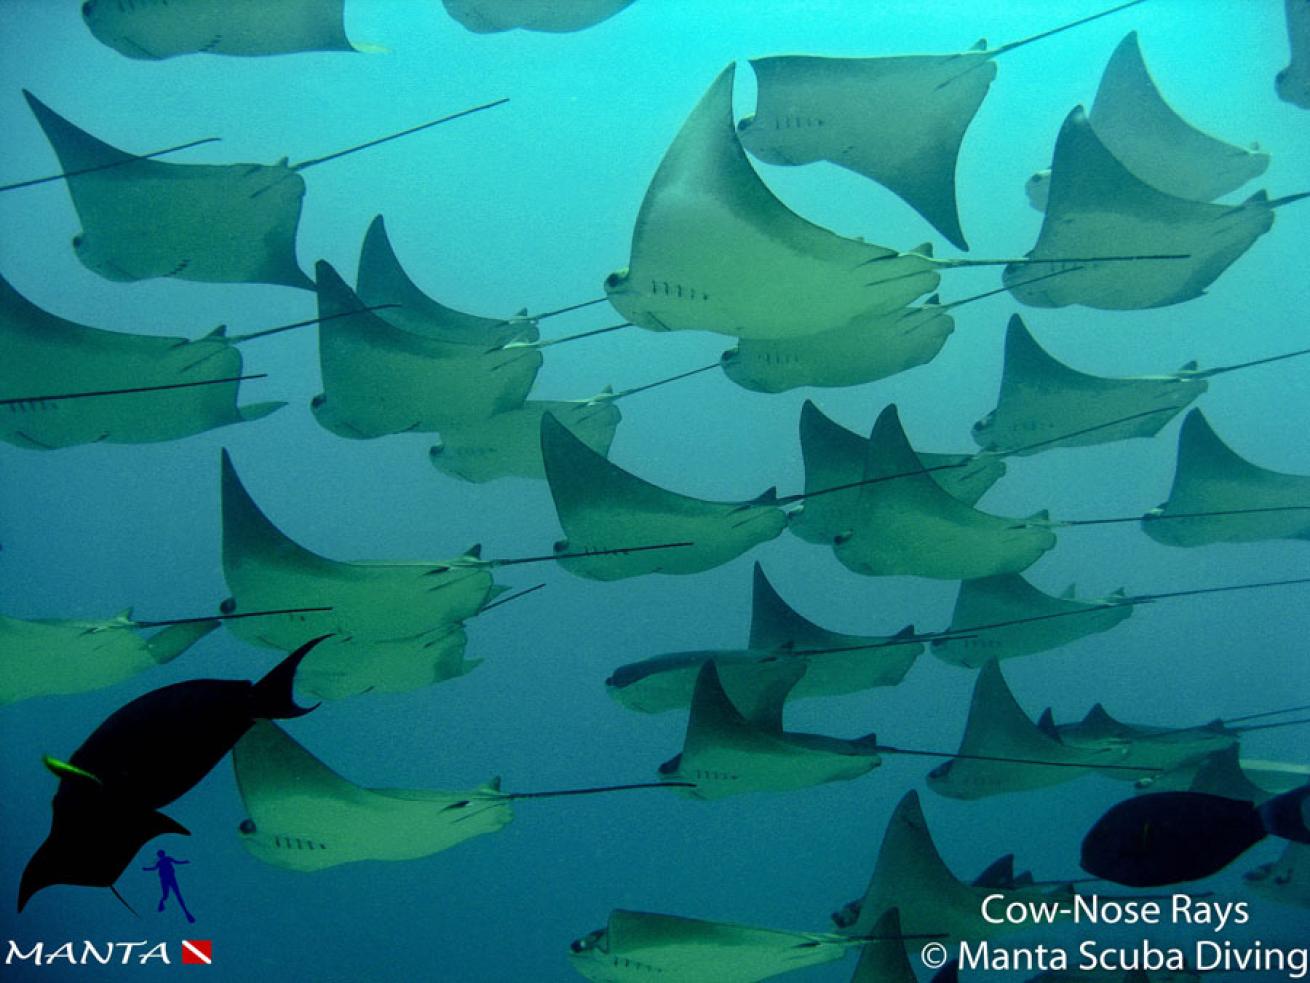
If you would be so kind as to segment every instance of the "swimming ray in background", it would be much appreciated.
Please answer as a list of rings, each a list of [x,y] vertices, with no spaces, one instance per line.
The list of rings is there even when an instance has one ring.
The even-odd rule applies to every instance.
[[[766,393],[778,393],[804,386],[831,388],[853,386],[877,381],[927,363],[937,355],[954,330],[953,309],[1006,291],[1004,287],[943,304],[935,294],[920,306],[867,317],[857,317],[847,325],[800,338],[766,339],[739,339],[736,346],[722,353],[722,369],[731,381],[748,390]],[[932,256],[932,245],[924,243],[911,252]],[[1068,271],[1058,271],[1045,276],[1064,276]]]
[[[910,790],[900,799],[888,822],[864,897],[846,905],[832,917],[843,933],[856,937],[870,932],[881,916],[893,907],[899,910],[901,929],[908,934],[943,933],[950,939],[985,940],[1022,929],[1019,924],[1005,919],[984,920],[981,903],[988,894],[1003,894],[1001,907],[1010,902],[1046,901],[1067,902],[1074,893],[1069,882],[1042,884],[1020,877],[1010,884],[966,884],[952,873],[938,852],[926,822],[917,792]]]
[[[1194,127],[1177,114],[1159,92],[1142,57],[1136,30],[1122,39],[1107,64],[1089,116],[1090,125],[1107,150],[1135,176],[1161,192],[1179,198],[1208,202],[1235,190],[1266,171],[1269,161],[1269,154],[1225,143]],[[1037,209],[1044,210],[1049,184],[1049,172],[1038,172],[1026,184],[1030,200]]]
[[[894,312],[937,288],[942,268],[1001,265],[1003,260],[941,260],[919,253],[903,253],[859,239],[843,237],[801,218],[773,195],[752,167],[736,136],[731,107],[734,66],[721,73],[688,118],[662,160],[644,198],[635,223],[629,266],[608,276],[604,285],[609,301],[627,321],[652,331],[703,330],[749,339],[790,339],[843,328],[852,322]],[[1123,255],[1118,249],[1095,253],[1109,261]],[[1086,253],[1077,252],[1066,256],[1072,263]]]
[[[1280,904],[1310,909],[1310,845],[1289,841],[1280,856],[1275,860],[1261,865],[1243,874],[1243,886],[1261,898]]]
[[[1044,787],[1069,781],[1093,770],[1116,770],[1124,753],[1121,748],[1087,748],[1071,746],[1038,727],[1020,708],[1002,675],[995,659],[984,662],[976,680],[959,753],[970,756],[948,760],[933,770],[927,780],[928,786],[944,796],[960,799],[975,799]],[[987,758],[1022,759],[1025,763],[983,759]]]
[[[133,59],[160,60],[193,52],[240,56],[260,56],[311,51],[346,51],[367,50],[366,46],[355,47],[347,37],[344,24],[345,0],[278,0],[277,4],[261,0],[172,0],[168,2],[132,2],[125,5],[115,0],[88,0],[80,6],[84,22],[98,41]]]
[[[1248,728],[1232,726],[1219,719],[1200,726],[1171,728],[1124,723],[1110,716],[1100,703],[1095,703],[1081,721],[1056,725],[1050,707],[1039,718],[1038,727],[1068,747],[1082,749],[1102,749],[1121,754],[1120,765],[1139,765],[1155,772],[1166,772],[1217,753],[1238,747],[1241,733]],[[1134,781],[1149,777],[1149,773],[1134,775],[1130,770],[1105,771],[1106,778]]]
[[[1055,544],[1055,536],[1045,525],[1048,517],[1042,512],[1027,521],[1004,518],[978,511],[950,494],[924,470],[924,464],[910,445],[893,404],[881,411],[868,441],[863,478],[856,505],[850,510],[851,525],[833,540],[835,555],[847,568],[864,575],[911,575],[944,579],[969,579],[1024,570]]]
[[[1262,190],[1236,206],[1184,200],[1157,190],[1132,174],[1106,147],[1079,106],[1066,117],[1057,138],[1051,172],[1049,198],[1041,231],[1025,265],[1007,265],[1002,278],[1017,300],[1032,307],[1060,307],[1075,304],[1104,309],[1135,309],[1167,306],[1199,297],[1211,283],[1273,225],[1275,208],[1305,196],[1298,194],[1271,201]],[[1103,263],[1087,257],[1125,254],[1156,257],[1142,261]],[[1036,281],[1034,275],[1061,269],[1069,271],[1065,277]],[[1082,257],[1077,271],[1055,260],[1062,256]]]
[[[1014,446],[1117,418],[1130,418],[1121,426],[1086,431],[1070,438],[1017,452],[1028,455],[1057,447],[1087,446],[1131,438],[1153,436],[1209,388],[1205,375],[1192,362],[1173,374],[1124,378],[1108,378],[1080,372],[1055,359],[1039,345],[1017,313],[1008,322],[1001,382],[996,407],[972,426],[972,437],[980,447],[990,450]]]
[[[1277,73],[1274,86],[1280,99],[1303,109],[1310,109],[1310,0],[1284,0],[1285,13],[1290,53],[1289,65]]]
[[[682,752],[659,767],[661,778],[695,783],[684,794],[708,801],[748,792],[796,790],[830,782],[856,779],[882,764],[875,735],[850,740],[782,730],[783,707],[787,696],[807,670],[804,662],[781,662],[753,667],[759,676],[750,694],[754,705],[736,706],[725,690],[713,659],[702,664],[697,675]]]
[[[0,362],[0,440],[30,449],[54,449],[95,442],[142,443],[178,439],[218,427],[258,419],[286,405],[282,401],[236,405],[243,357],[221,328],[198,340],[108,331],[67,321],[32,304],[0,275],[0,346],[6,355]],[[99,395],[70,399],[61,396],[82,393]]]
[[[767,684],[773,665],[793,662],[806,665],[805,672],[789,692],[788,699],[841,695],[900,683],[924,648],[909,625],[895,636],[851,635],[829,631],[805,619],[780,597],[756,561],[754,571],[750,634],[745,650],[709,650],[668,653],[618,667],[606,681],[607,691],[622,704],[638,712],[656,713],[689,707],[701,667],[713,659],[725,691],[735,706],[751,706],[758,702],[758,688]]]
[[[811,401],[803,403],[800,419],[800,440],[805,474],[805,506],[793,515],[787,527],[806,542],[828,545],[853,526],[871,440],[840,425],[827,416]],[[954,497],[972,507],[1005,472],[1007,466],[999,457],[990,455],[946,454],[914,451],[923,469],[932,469],[930,477]],[[828,489],[843,489],[826,494]]]
[[[1003,372],[996,407],[972,426],[973,440],[985,449],[1018,448],[1010,453],[1022,456],[1057,447],[1086,446],[1136,437],[1151,437],[1208,388],[1208,379],[1223,374],[1310,354],[1310,348],[1202,370],[1192,361],[1170,374],[1117,378],[1089,375],[1065,365],[1043,350],[1019,316],[1013,314],[1007,326]],[[1122,419],[1122,426],[1097,426],[1107,419]],[[1062,431],[1065,437],[1042,440]]]
[[[233,633],[252,644],[286,650],[308,635],[331,635],[302,665],[297,685],[323,699],[338,699],[370,692],[403,692],[463,675],[482,661],[465,659],[463,622],[488,609],[509,588],[495,584],[492,571],[497,567],[558,560],[559,554],[517,558],[483,558],[478,545],[459,556],[436,561],[335,561],[317,554],[291,540],[262,512],[242,484],[226,450],[222,459],[223,571],[232,596],[221,605],[225,616],[315,604],[322,610],[231,620]],[[671,550],[680,544],[665,542],[612,547],[613,551],[638,552]]]
[[[474,33],[494,33],[517,29],[554,33],[567,33],[582,30],[607,20],[630,5],[635,0],[571,0],[563,4],[553,0],[442,0],[447,14]]]
[[[1262,468],[1240,457],[1220,439],[1199,409],[1190,410],[1180,430],[1175,474],[1167,502],[1143,516],[1142,528],[1152,538],[1167,545],[1190,547],[1222,542],[1246,542],[1280,539],[1310,540],[1310,476],[1287,474]]]
[[[53,802],[50,833],[25,866],[20,882],[17,909],[21,912],[34,893],[56,884],[111,887],[144,843],[164,833],[189,834],[187,829],[157,810],[173,802],[200,782],[258,719],[291,718],[311,712],[295,703],[293,690],[298,664],[322,639],[308,641],[254,683],[246,680],[192,679],[150,691],[117,709],[89,735],[66,762],[46,756],[45,764],[60,780]]]
[[[324,391],[312,399],[311,408],[315,419],[329,431],[347,438],[366,439],[404,432],[434,432],[452,426],[479,424],[495,414],[521,408],[544,360],[539,351],[487,351],[488,337],[479,345],[441,340],[394,325],[386,317],[389,311],[348,314],[364,306],[329,264],[320,260],[315,268],[319,313],[324,320],[319,327],[319,355]]]
[[[750,983],[837,960],[866,942],[836,934],[783,931],[648,912],[614,909],[606,926],[570,943],[569,962],[585,978],[603,983],[619,983],[656,977],[669,983]]]
[[[602,393],[590,399],[570,401],[552,400],[528,400],[520,407],[502,412],[471,425],[442,428],[440,440],[429,449],[429,460],[433,467],[445,474],[470,482],[481,483],[507,477],[546,479],[541,436],[543,419],[548,415],[585,445],[603,457],[607,456],[622,414],[609,394]]]
[[[757,112],[737,123],[742,145],[760,160],[776,165],[803,165],[824,159],[884,185],[913,208],[959,249],[969,249],[960,225],[956,199],[955,174],[961,141],[995,78],[997,56],[1142,2],[1133,0],[1088,17],[988,51],[985,39],[966,51],[948,54],[857,58],[778,56],[751,60],[758,81]]]
[[[77,128],[24,89],[24,95],[66,173],[69,192],[83,228],[73,239],[74,252],[87,268],[108,279],[124,282],[160,277],[224,283],[271,283],[313,290],[313,284],[298,267],[294,244],[306,187],[301,170],[503,103],[506,99],[469,109],[337,152],[291,165],[285,158],[276,164],[183,165],[163,163],[129,155]]]
[[[451,791],[360,787],[341,777],[271,721],[260,721],[235,745],[232,758],[236,780],[247,818],[239,825],[242,845],[256,858],[276,866],[299,871],[313,871],[351,862],[412,860],[442,851],[474,837],[498,831],[513,819],[510,799],[500,792],[498,779],[474,789]]]
[[[777,506],[773,488],[752,500],[741,502],[718,502],[692,498],[655,486],[622,469],[579,439],[549,413],[541,419],[541,453],[555,508],[566,538],[556,543],[556,554],[586,553],[627,544],[687,542],[692,545],[674,550],[562,559],[560,565],[570,572],[589,579],[614,580],[649,573],[690,574],[712,569],[779,535],[787,522],[786,513]]]
[[[1019,574],[1003,574],[961,582],[950,623],[942,637],[931,641],[933,654],[947,663],[978,669],[990,659],[1002,660],[1051,650],[1088,636],[1112,629],[1133,614],[1134,604],[1121,590],[1107,598],[1076,599],[1072,585],[1059,598],[1040,591]]]
[[[114,617],[100,620],[54,619],[24,620],[0,615],[0,705],[40,696],[81,693],[106,688],[155,666],[170,662],[218,626],[216,619],[169,626],[147,638],[142,634],[129,609]]]
[[[541,420],[547,413],[582,442],[602,456],[607,456],[622,415],[616,401],[716,368],[710,365],[616,392],[610,386],[590,398],[577,400],[528,400],[521,406],[472,423],[460,423],[442,430],[441,439],[429,449],[429,461],[436,469],[457,478],[477,483],[508,477],[546,479],[542,455]],[[509,355],[521,349],[517,345],[496,350]]]
[[[378,215],[371,222],[362,245],[357,272],[356,294],[365,305],[392,304],[397,305],[380,316],[394,327],[438,341],[481,346],[485,349],[518,341],[535,341],[538,337],[537,320],[523,311],[506,319],[489,318],[468,314],[445,306],[424,293],[412,280],[401,265],[388,236],[383,216]]]
[[[489,569],[471,555],[467,564],[456,561],[347,563],[328,559],[301,547],[278,529],[249,496],[225,450],[222,459],[223,571],[232,596],[223,606],[224,613],[291,607],[305,602],[332,607],[327,612],[233,621],[228,625],[235,635],[255,645],[291,650],[310,635],[334,635],[306,659],[297,681],[304,690],[326,698],[340,698],[372,688],[382,691],[405,689],[462,674],[478,663],[463,661],[463,621],[474,616],[506,588],[498,588]]]

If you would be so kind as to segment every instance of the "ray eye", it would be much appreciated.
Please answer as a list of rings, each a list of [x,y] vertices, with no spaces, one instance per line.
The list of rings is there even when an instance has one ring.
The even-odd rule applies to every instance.
[[[239,824],[239,831],[245,835],[250,835],[256,833],[256,825],[252,820],[247,818]]]
[[[314,409],[319,409],[325,404],[326,400],[325,394],[318,394],[311,399],[311,407]]]
[[[77,234],[72,239],[72,245],[74,249],[79,249],[84,241],[84,236],[81,234]]]
[[[607,289],[613,289],[618,287],[622,281],[622,277],[617,273],[612,273],[605,280],[604,284]]]
[[[235,612],[236,608],[236,603],[234,598],[226,598],[220,605],[220,611],[224,614],[231,614]]]

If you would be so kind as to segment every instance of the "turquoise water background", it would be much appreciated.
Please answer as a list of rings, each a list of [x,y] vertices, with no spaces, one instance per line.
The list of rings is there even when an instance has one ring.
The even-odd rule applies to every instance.
[[[170,158],[177,163],[301,160],[504,95],[510,105],[310,170],[298,248],[302,269],[326,258],[351,282],[366,225],[382,213],[401,261],[426,292],[457,309],[495,317],[597,298],[604,276],[627,263],[633,221],[652,173],[683,120],[720,69],[738,59],[737,115],[754,106],[747,58],[788,52],[859,56],[962,50],[983,36],[994,46],[1098,10],[1101,2],[781,2],[645,0],[585,33],[471,35],[431,0],[346,0],[349,36],[387,46],[388,53],[131,61],[94,40],[71,0],[0,0],[0,183],[56,172],[58,163],[20,95],[24,86],[83,129],[136,153],[214,134],[223,140]],[[5,936],[23,940],[214,939],[213,979],[568,981],[567,946],[622,907],[782,928],[826,930],[829,912],[863,891],[890,808],[932,766],[902,758],[852,783],[703,804],[663,791],[519,803],[507,829],[418,862],[352,865],[306,876],[266,866],[245,854],[235,830],[244,815],[227,763],[166,811],[194,833],[159,843],[192,863],[179,872],[197,926],[154,911],[155,877],[130,866],[118,886],[144,915],[135,920],[105,891],[56,887],[0,917]],[[285,398],[291,405],[267,419],[166,445],[82,447],[47,453],[0,446],[0,611],[21,618],[107,617],[131,604],[142,619],[208,614],[227,595],[220,564],[218,451],[228,447],[254,499],[294,540],[335,559],[442,559],[480,541],[488,557],[545,553],[560,533],[545,482],[456,483],[428,465],[429,434],[348,443],[318,427],[307,404],[321,390],[313,328],[248,344],[243,402]],[[708,574],[595,583],[543,565],[507,569],[502,582],[546,589],[470,623],[469,657],[486,659],[473,674],[420,692],[329,703],[287,729],[334,768],[361,785],[466,788],[498,774],[511,791],[647,780],[681,746],[684,716],[639,717],[607,698],[602,681],[616,665],[664,652],[745,644],[753,559],[800,612],[831,629],[870,633],[947,626],[956,585],[908,578],[861,579],[822,550],[787,534]],[[1076,103],[1090,104],[1109,52],[1133,28],[1163,94],[1192,123],[1238,145],[1256,140],[1273,156],[1268,172],[1232,200],[1263,186],[1276,196],[1310,189],[1310,113],[1277,100],[1272,78],[1288,61],[1282,4],[1271,0],[1151,0],[1137,8],[1008,55],[964,143],[957,180],[963,225],[976,257],[1016,257],[1033,246],[1041,220],[1023,194],[1027,176],[1048,164],[1059,123]],[[916,447],[969,451],[969,425],[995,404],[1005,320],[1020,307],[1005,294],[959,310],[955,335],[932,364],[866,387],[765,396],[740,390],[715,371],[626,401],[611,458],[650,481],[704,498],[739,499],[803,486],[797,419],[806,396],[848,427],[864,430],[894,401]],[[1100,701],[1121,720],[1179,726],[1307,701],[1308,591],[1287,589],[1146,606],[1115,631],[1004,666],[1019,701],[1033,717],[1048,704],[1065,721]],[[1307,346],[1309,201],[1281,210],[1274,227],[1199,300],[1155,311],[1022,310],[1051,353],[1089,373],[1128,375],[1240,361]],[[78,264],[69,243],[80,227],[64,184],[0,194],[0,272],[37,305],[72,320],[121,331],[199,336],[222,322],[238,333],[314,316],[312,294],[278,286],[105,281]],[[188,677],[258,677],[276,657],[218,630],[178,661],[105,691],[0,707],[0,896],[13,898],[24,862],[46,834],[54,780],[39,764],[43,752],[66,757],[109,712],[144,691]],[[1307,544],[1283,541],[1184,550],[1157,545],[1132,524],[1072,530],[1027,575],[1042,589],[1160,591],[1304,575]],[[962,803],[924,791],[925,812],[945,859],[964,878],[1007,851],[1043,879],[1076,876],[1080,835],[1128,786],[1091,775],[1045,791]],[[1178,422],[1155,438],[1018,459],[980,505],[992,513],[1075,518],[1140,514],[1168,494]],[[788,727],[950,751],[958,745],[974,675],[924,655],[900,687],[789,707]],[[1310,475],[1308,364],[1295,360],[1216,379],[1197,405],[1242,456],[1277,470]],[[708,334],[655,335],[634,329],[549,350],[534,397],[574,399],[713,362],[732,340]],[[756,169],[790,207],[835,231],[906,249],[928,239],[955,254],[911,208],[871,182],[829,166]],[[1305,912],[1253,900],[1252,921],[1223,938],[1305,944]],[[1247,756],[1305,762],[1304,729],[1252,734]],[[20,970],[8,978],[126,979],[176,970],[134,967]],[[999,285],[998,269],[946,272],[940,294],[947,301]],[[1238,897],[1241,873],[1282,849],[1266,842],[1204,887]],[[600,306],[542,324],[548,337],[616,321]],[[848,979],[850,960],[786,978],[818,982]],[[1076,940],[1087,931],[1065,928],[1026,938]]]

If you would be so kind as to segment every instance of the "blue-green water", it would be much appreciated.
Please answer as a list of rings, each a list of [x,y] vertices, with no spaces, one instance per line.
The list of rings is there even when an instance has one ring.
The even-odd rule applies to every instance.
[[[366,225],[382,213],[402,262],[425,290],[450,306],[495,317],[598,297],[604,276],[626,263],[634,218],[652,173],[688,111],[727,62],[774,53],[870,55],[961,50],[983,35],[995,45],[1098,10],[1100,3],[646,1],[578,34],[470,34],[427,0],[347,0],[348,33],[390,52],[131,61],[94,40],[72,1],[2,0],[0,10],[0,109],[5,137],[1,183],[57,171],[55,158],[19,93],[24,88],[113,145],[140,152],[215,134],[224,140],[175,157],[176,162],[297,161],[503,95],[510,105],[311,170],[297,250],[303,269],[323,257],[351,278]],[[235,833],[244,813],[227,763],[166,811],[194,833],[169,840],[197,926],[154,911],[155,877],[131,864],[118,886],[144,914],[137,921],[103,891],[54,887],[0,921],[5,939],[169,940],[211,937],[221,979],[513,981],[569,980],[568,945],[622,907],[784,928],[826,930],[828,912],[863,891],[889,810],[931,766],[902,758],[855,782],[704,804],[661,791],[520,803],[507,829],[421,861],[292,874],[251,859]],[[164,445],[83,447],[47,453],[0,447],[0,611],[21,618],[105,617],[132,604],[143,619],[209,613],[226,594],[219,557],[218,449],[229,448],[255,501],[294,539],[332,558],[442,559],[481,541],[488,557],[545,553],[560,533],[545,482],[457,483],[429,467],[430,434],[345,442],[316,425],[307,404],[320,387],[313,329],[249,344],[243,402],[283,398],[292,404],[269,419]],[[826,627],[869,633],[946,627],[956,585],[905,578],[860,579],[823,550],[787,535],[702,575],[594,583],[544,565],[508,569],[503,582],[548,588],[470,624],[469,657],[486,659],[471,675],[420,692],[329,703],[288,729],[335,768],[362,785],[461,788],[501,774],[509,791],[646,780],[682,743],[683,715],[636,716],[607,698],[602,682],[615,665],[663,652],[745,644],[753,559],[797,608]],[[1288,62],[1282,4],[1267,0],[1157,0],[1007,56],[961,152],[958,200],[974,257],[1018,256],[1033,245],[1042,217],[1027,205],[1023,182],[1048,162],[1059,123],[1076,102],[1091,103],[1107,55],[1131,28],[1167,98],[1190,121],[1239,145],[1258,140],[1274,160],[1255,185],[1278,196],[1310,188],[1310,115],[1275,98],[1272,76]],[[1019,307],[1005,294],[960,310],[955,335],[932,364],[866,387],[765,396],[740,390],[714,372],[628,400],[611,458],[653,482],[704,498],[738,499],[803,485],[796,421],[805,397],[857,430],[895,401],[916,445],[967,451],[970,425],[995,403],[1005,319]],[[1310,691],[1304,587],[1148,606],[1114,632],[1004,667],[1021,705],[1068,720],[1099,700],[1123,720],[1174,726],[1304,702]],[[1282,209],[1273,228],[1200,299],[1155,311],[1027,310],[1024,317],[1054,355],[1091,373],[1127,375],[1246,360],[1307,345],[1306,209]],[[39,306],[72,320],[121,331],[199,336],[222,322],[238,333],[314,316],[313,295],[284,287],[176,282],[108,283],[80,265],[68,244],[80,226],[63,183],[0,195],[0,272]],[[46,834],[53,783],[39,756],[69,754],[106,714],[142,692],[186,677],[258,677],[272,657],[219,630],[178,661],[105,691],[0,707],[0,896],[13,897],[24,862]],[[1044,590],[1151,592],[1303,574],[1307,545],[1288,541],[1170,550],[1126,525],[1072,530],[1027,575]],[[1127,788],[1094,775],[1049,790],[970,803],[923,795],[944,858],[964,877],[1010,850],[1041,878],[1075,877],[1081,832]],[[982,504],[995,514],[1134,515],[1165,499],[1173,467],[1176,422],[1156,438],[1019,459]],[[951,750],[962,729],[973,675],[924,655],[900,687],[789,707],[790,727]],[[1230,445],[1264,467],[1310,475],[1306,366],[1296,360],[1216,380],[1199,404]],[[569,399],[710,363],[731,343],[718,335],[627,332],[550,350],[534,396]],[[905,249],[938,235],[899,199],[861,178],[825,165],[787,170],[758,166],[766,181],[797,212],[838,232]],[[1203,888],[1252,901],[1252,921],[1222,937],[1285,946],[1307,938],[1305,910],[1275,907],[1244,895],[1239,874],[1282,849],[1266,842]],[[1252,734],[1246,755],[1305,762],[1304,730]],[[129,978],[170,968],[5,968],[6,978]],[[946,300],[995,287],[996,269],[946,273]],[[548,335],[612,323],[613,311],[597,308],[543,325]],[[848,961],[788,978],[846,980]],[[753,79],[738,72],[738,114],[753,107]],[[1082,928],[1026,938],[1074,940]]]

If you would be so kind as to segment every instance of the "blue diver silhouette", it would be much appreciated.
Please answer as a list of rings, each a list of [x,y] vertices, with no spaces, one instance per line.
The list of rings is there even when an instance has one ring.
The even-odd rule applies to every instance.
[[[162,894],[157,910],[162,912],[170,892],[174,895],[186,918],[189,923],[194,923],[195,919],[187,908],[179,889],[174,868],[178,864],[186,864],[190,862],[169,857],[163,849],[158,849],[156,855],[157,859],[155,864],[141,869],[145,871],[158,870]]]

